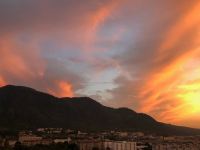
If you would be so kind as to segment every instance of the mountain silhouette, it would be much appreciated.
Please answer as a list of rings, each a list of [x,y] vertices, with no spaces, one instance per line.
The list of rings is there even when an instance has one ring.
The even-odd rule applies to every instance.
[[[127,108],[120,108],[116,109],[104,106],[103,105],[88,97],[62,98],[58,98],[48,94],[41,92],[35,90],[31,88],[19,86],[8,85],[0,88],[0,129],[13,129],[17,130],[26,129],[33,129],[45,127],[57,127],[74,129],[86,131],[101,131],[110,130],[133,131],[141,131],[147,133],[153,133],[161,135],[200,135],[200,130],[190,128],[171,125],[162,123],[157,121],[151,117],[145,114],[136,112]]]

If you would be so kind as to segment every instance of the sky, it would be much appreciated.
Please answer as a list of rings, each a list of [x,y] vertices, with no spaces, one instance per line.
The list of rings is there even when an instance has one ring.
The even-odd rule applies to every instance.
[[[117,108],[120,107],[127,107],[136,111],[146,113],[158,120],[167,123],[192,127],[200,128],[200,27],[200,0],[194,0],[114,0],[14,0],[0,0],[0,86],[10,84],[27,86],[60,97],[88,96],[96,100],[105,105]]]

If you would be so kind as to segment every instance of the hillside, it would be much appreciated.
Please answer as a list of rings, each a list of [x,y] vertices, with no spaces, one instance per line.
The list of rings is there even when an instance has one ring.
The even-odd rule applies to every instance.
[[[98,131],[103,130],[110,130],[117,129],[122,130],[141,131],[151,133],[163,134],[176,135],[189,135],[200,134],[200,130],[170,125],[158,122],[151,117],[145,114],[137,113],[129,109],[125,108],[114,109],[109,107],[104,106],[92,99],[87,97],[71,98],[57,98],[48,94],[40,92],[30,88],[19,86],[15,86],[9,85],[0,88],[0,129],[30,129],[44,127],[54,127],[71,128],[73,129]]]

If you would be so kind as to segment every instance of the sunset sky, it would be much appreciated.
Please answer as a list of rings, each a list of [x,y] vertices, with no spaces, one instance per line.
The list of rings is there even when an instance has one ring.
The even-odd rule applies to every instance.
[[[138,112],[143,112],[148,114],[163,122],[192,127],[200,128],[200,0],[0,0],[0,87],[8,84],[21,85],[31,87],[54,95],[59,97],[88,96],[93,98],[105,105],[113,107],[128,107]]]

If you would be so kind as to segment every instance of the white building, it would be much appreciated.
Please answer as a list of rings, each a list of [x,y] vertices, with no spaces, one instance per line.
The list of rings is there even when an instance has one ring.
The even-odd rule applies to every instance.
[[[18,140],[8,140],[8,144],[9,146],[14,147],[17,141]]]
[[[19,135],[19,140],[18,138],[19,142],[20,142],[25,145],[30,145],[41,144],[42,139],[43,138],[32,134],[22,134],[24,135]]]
[[[95,148],[101,150],[137,150],[136,142],[120,141],[83,141],[85,142],[80,142],[78,143],[80,150],[93,150]]]
[[[69,137],[66,139],[54,139],[54,143],[66,143],[64,142],[70,143],[71,142],[71,138]]]
[[[136,150],[137,148],[136,142],[133,142],[129,141],[131,142],[125,141],[106,141],[108,142],[104,142],[104,147],[105,149],[118,150]]]

